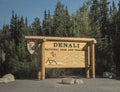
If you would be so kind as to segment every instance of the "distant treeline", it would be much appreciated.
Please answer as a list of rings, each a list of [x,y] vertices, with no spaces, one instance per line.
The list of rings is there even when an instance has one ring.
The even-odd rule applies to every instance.
[[[104,71],[115,72],[119,77],[120,75],[120,23],[120,0],[118,4],[115,4],[114,0],[112,1],[114,2],[109,2],[106,0],[87,0],[90,2],[84,2],[84,4],[74,13],[69,15],[69,11],[67,7],[59,1],[57,3],[53,14],[51,16],[50,10],[45,10],[44,13],[44,18],[42,22],[37,16],[31,24],[28,24],[28,19],[23,17],[24,16],[18,17],[17,14],[13,11],[12,10],[11,20],[9,24],[7,25],[3,25],[3,27],[0,31],[0,76],[10,72],[14,74],[17,78],[33,78],[37,76],[37,53],[33,54],[35,55],[30,55],[27,50],[26,43],[26,39],[25,41],[24,36],[29,35],[34,36],[32,35],[43,36],[49,36],[70,37],[75,37],[94,38],[97,40],[96,49],[96,74],[101,76]],[[68,69],[48,69],[46,72],[48,77],[56,75],[56,76],[68,74],[68,72],[71,74],[79,74],[80,71],[73,69],[73,71],[68,71]],[[82,2],[77,2],[80,3]]]

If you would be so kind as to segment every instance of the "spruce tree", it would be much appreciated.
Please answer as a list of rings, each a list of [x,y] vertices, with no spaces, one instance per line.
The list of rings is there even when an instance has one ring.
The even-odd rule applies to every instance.
[[[25,26],[28,26],[28,18],[26,16],[25,21]]]
[[[36,17],[33,22],[32,25],[33,34],[36,35],[42,35],[41,26],[41,25],[40,21],[38,17]]]
[[[70,25],[70,21],[69,14],[66,6],[66,10],[63,4],[59,1],[58,0],[56,7],[55,12],[54,10],[53,21],[53,32],[52,30],[53,36],[69,36],[69,33],[70,29],[69,31]]]
[[[100,0],[100,18],[101,32],[103,37],[104,37],[109,34],[109,7],[108,9],[109,2],[106,1],[108,0]]]
[[[111,22],[111,19],[109,15],[109,7],[108,9],[109,2],[106,0],[100,0],[100,24],[101,26],[100,30],[101,28],[102,40],[102,47],[101,45],[103,55],[101,56],[103,56],[103,60],[102,61],[104,62],[105,70],[108,71],[112,71],[112,67],[114,66],[113,56],[114,54],[113,53],[113,49],[111,37],[111,28],[110,24],[111,26],[110,20]]]
[[[118,9],[117,13],[114,17],[114,23],[113,21],[114,26],[114,30],[112,40],[113,38],[113,48],[114,52],[115,56],[114,54],[115,57],[114,57],[116,68],[117,75],[120,76],[120,61],[119,63],[120,59],[120,55],[119,57],[120,51],[120,47],[119,49],[120,45],[120,42],[119,44],[120,38],[120,0],[118,4]]]
[[[64,25],[65,27],[63,32],[64,36],[68,37],[71,36],[72,36],[70,28],[71,26],[71,22],[70,17],[67,6],[65,8],[65,12],[64,19],[65,17],[64,21]]]
[[[85,3],[80,9],[76,11],[76,13],[73,17],[72,22],[73,20],[73,35],[77,37],[90,37],[91,33],[90,20],[88,14],[88,9]]]
[[[43,33],[45,36],[49,36],[52,35],[52,29],[53,25],[51,16],[50,11],[49,9],[47,14],[46,10],[45,9],[44,14],[43,26],[42,31],[43,29]]]

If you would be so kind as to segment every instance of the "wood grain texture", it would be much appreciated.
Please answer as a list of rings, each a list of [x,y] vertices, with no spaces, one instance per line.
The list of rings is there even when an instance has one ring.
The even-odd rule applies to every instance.
[[[41,79],[44,80],[45,78],[45,51],[44,50],[45,46],[45,42],[43,40],[42,45],[42,51],[41,49],[42,52],[41,57],[42,55],[41,60],[42,58],[41,69]]]
[[[75,68],[81,67],[85,67],[85,63],[87,62],[85,58],[86,58],[85,53],[86,50],[85,49],[87,43],[73,42],[65,42],[65,43],[66,45],[67,43],[68,47],[65,45],[67,47],[64,47],[64,43],[64,42],[60,42],[61,45],[59,46],[54,47],[54,43],[56,43],[56,42],[47,42],[49,41],[45,42],[45,66],[46,68],[51,67],[55,68],[54,67],[64,68],[68,67],[69,68],[75,67],[73,68],[77,67]],[[57,42],[57,44],[59,44],[59,42]],[[74,45],[76,46],[71,46]],[[79,43],[79,47],[78,45]],[[70,44],[70,48],[69,46]]]
[[[84,42],[90,42],[93,41],[91,42],[96,43],[96,40],[93,38],[84,38],[70,37],[50,37],[46,36],[48,37],[44,36],[25,36],[25,39],[38,40],[43,40],[43,39],[47,41],[71,41]]]
[[[95,45],[93,43],[91,46],[91,66],[92,78],[95,78]]]

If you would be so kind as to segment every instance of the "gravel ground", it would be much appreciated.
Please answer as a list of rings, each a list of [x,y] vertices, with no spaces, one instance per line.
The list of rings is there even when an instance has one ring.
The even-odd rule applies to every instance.
[[[37,80],[17,80],[14,82],[4,84],[6,83],[0,83],[0,92],[120,92],[120,80],[109,79],[99,78],[94,79],[90,79],[80,78],[82,79],[84,83],[82,84],[76,84],[72,85],[60,84],[61,78],[56,79],[56,78],[52,79],[48,79],[39,81]]]

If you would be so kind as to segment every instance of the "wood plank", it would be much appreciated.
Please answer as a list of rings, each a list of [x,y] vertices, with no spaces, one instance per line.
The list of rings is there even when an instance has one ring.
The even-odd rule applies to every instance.
[[[93,38],[84,38],[70,37],[50,37],[46,36],[48,37],[44,36],[25,36],[25,39],[37,40],[38,38],[40,40],[45,39],[47,41],[71,41],[84,42],[90,42],[93,41],[91,42],[96,43],[96,40]]]
[[[44,68],[85,68],[85,66],[84,65],[78,66],[80,65],[76,66],[49,66],[49,65]]]
[[[85,61],[86,63],[85,54],[85,50],[84,50],[87,44],[88,43],[68,42],[59,42],[61,43],[57,42],[53,42],[55,41],[51,42],[49,41],[48,43],[48,40],[45,44],[45,67],[57,67],[55,66],[60,67],[85,67]]]

